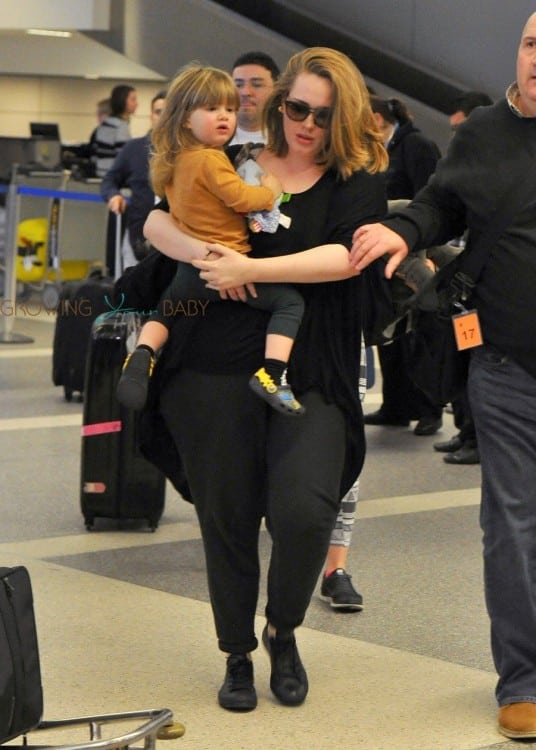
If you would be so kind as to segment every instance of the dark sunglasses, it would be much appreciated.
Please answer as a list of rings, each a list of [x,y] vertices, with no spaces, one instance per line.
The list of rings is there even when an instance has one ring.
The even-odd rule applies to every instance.
[[[318,127],[324,129],[329,125],[332,112],[330,107],[310,107],[307,103],[297,100],[287,99],[283,102],[285,112],[289,119],[299,122],[305,121],[310,114],[312,114],[314,124]]]

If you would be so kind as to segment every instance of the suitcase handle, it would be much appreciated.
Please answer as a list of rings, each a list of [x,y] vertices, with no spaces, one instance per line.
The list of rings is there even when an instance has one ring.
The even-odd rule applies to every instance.
[[[115,257],[114,268],[115,266],[114,280],[117,280],[123,273],[122,242],[122,217],[121,213],[115,213]]]

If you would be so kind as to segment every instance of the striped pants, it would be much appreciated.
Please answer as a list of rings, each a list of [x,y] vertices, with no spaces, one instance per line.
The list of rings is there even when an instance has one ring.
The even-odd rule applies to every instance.
[[[342,500],[341,505],[330,540],[330,546],[349,547],[351,542],[359,493],[359,476],[348,492]],[[363,401],[365,396],[367,380],[366,355],[365,347],[363,343],[361,350],[361,355],[359,379],[358,387],[360,400]]]

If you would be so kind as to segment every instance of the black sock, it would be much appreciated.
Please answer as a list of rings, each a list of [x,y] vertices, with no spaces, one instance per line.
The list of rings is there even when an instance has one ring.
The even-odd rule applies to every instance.
[[[264,362],[264,368],[269,375],[276,384],[277,385],[281,385],[282,377],[287,367],[287,363],[280,360],[267,358]]]
[[[153,349],[149,346],[145,344],[141,344],[141,345],[136,346],[136,349],[144,349],[148,351],[150,353],[151,357],[155,357],[155,353]]]

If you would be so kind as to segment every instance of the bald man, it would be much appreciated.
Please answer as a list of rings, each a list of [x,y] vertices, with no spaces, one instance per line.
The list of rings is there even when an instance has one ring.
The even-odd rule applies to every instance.
[[[516,81],[509,86],[505,97],[494,105],[475,109],[467,120],[458,125],[447,154],[424,190],[405,208],[380,224],[361,226],[355,233],[349,262],[359,270],[387,252],[391,255],[385,272],[389,277],[409,251],[441,244],[469,229],[468,251],[506,202],[511,202],[506,230],[497,236],[470,302],[480,320],[484,343],[472,349],[468,391],[477,434],[482,470],[481,525],[483,530],[485,597],[491,624],[491,648],[498,677],[496,696],[499,707],[498,730],[511,739],[536,739],[536,12],[526,22],[518,48]]]

